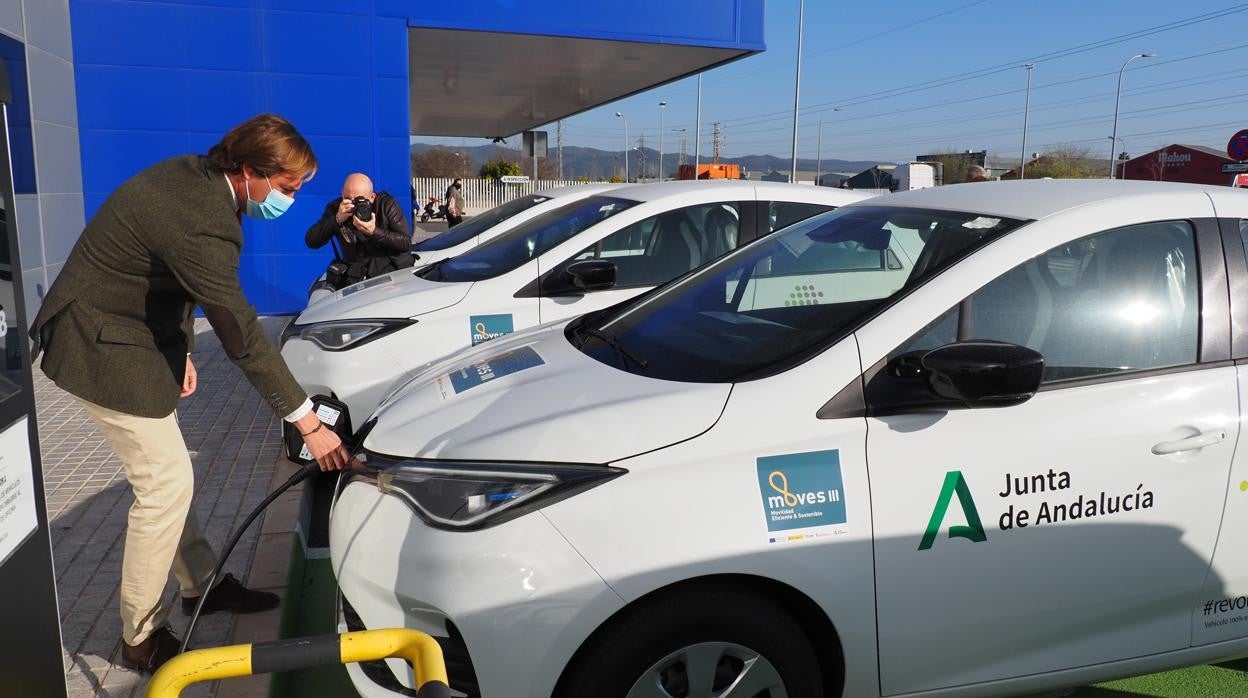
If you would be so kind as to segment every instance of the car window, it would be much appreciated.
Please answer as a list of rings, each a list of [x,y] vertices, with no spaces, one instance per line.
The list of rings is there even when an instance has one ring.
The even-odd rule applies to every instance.
[[[621,367],[619,346],[638,359],[624,362],[628,370],[659,379],[687,382],[733,382],[773,375],[814,356],[855,329],[857,325],[975,249],[1024,224],[1020,221],[968,212],[941,211],[872,205],[843,207],[811,218],[753,242],[640,299],[583,317],[567,329],[569,339],[584,353],[608,365]],[[907,254],[901,269],[893,269],[879,252],[895,248]],[[905,235],[914,236],[907,253],[896,239]],[[875,260],[869,269],[861,259]]]
[[[616,265],[616,287],[652,286],[662,284],[735,248],[738,241],[740,209],[736,202],[725,202],[683,208],[665,212],[630,225],[604,238],[600,243],[586,248],[572,259],[607,259]]]
[[[1241,219],[1240,228],[1241,226],[1241,239],[1243,240],[1246,250],[1248,250],[1248,219]]]
[[[1194,232],[1189,222],[1166,221],[1125,227],[1093,235],[1054,248],[1001,275],[940,317],[893,354],[928,350],[959,340],[980,339],[1010,342],[1035,349],[1045,356],[1045,383],[1188,364],[1197,362],[1199,299]]]
[[[477,281],[498,276],[511,271],[593,226],[637,204],[635,200],[610,197],[594,196],[563,206],[530,219],[465,253],[451,259],[425,267],[416,273],[429,280],[453,282]]]
[[[551,200],[549,196],[533,194],[510,201],[471,218],[433,237],[416,244],[412,249],[418,252],[443,250],[462,243],[490,229],[515,215],[546,201]]]
[[[772,201],[769,206],[769,224],[768,233],[832,209],[833,207],[828,205],[809,203]]]

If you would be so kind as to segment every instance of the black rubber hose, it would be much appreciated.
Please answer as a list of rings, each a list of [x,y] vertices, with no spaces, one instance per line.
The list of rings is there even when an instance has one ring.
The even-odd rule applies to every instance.
[[[221,553],[210,577],[198,599],[180,647],[179,654],[186,652],[193,632],[205,601],[230,554],[247,529],[263,510],[279,496],[314,473],[319,472],[319,467],[315,460],[300,469],[281,485],[274,489],[250,514],[240,527],[238,527]]]

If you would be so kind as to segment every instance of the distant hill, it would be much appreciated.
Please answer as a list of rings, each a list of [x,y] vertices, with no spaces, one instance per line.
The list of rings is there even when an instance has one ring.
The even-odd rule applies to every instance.
[[[565,146],[563,150],[564,179],[608,179],[614,173],[622,173],[621,151],[610,151],[577,146]],[[724,156],[720,161],[740,164],[744,171],[766,173],[775,170],[788,173],[791,164],[789,158],[770,155]],[[453,151],[465,153],[471,159],[470,176],[474,175],[483,163],[496,157],[503,156],[515,160],[521,158],[517,148],[508,148],[493,144],[465,148],[449,147]],[[850,161],[828,157],[822,160],[821,168],[823,172],[859,172],[879,163],[879,161]],[[646,177],[653,177],[658,156],[657,149],[646,147],[644,151],[644,168]],[[679,157],[678,152],[664,152],[665,171],[670,176],[675,172]],[[816,165],[815,158],[798,158],[798,170],[814,172]],[[640,163],[637,150],[629,155],[630,177],[636,177]],[[411,153],[416,154],[437,146],[421,143],[411,144]],[[553,163],[556,157],[556,149],[552,146],[549,152]],[[692,163],[693,153],[686,153],[686,162]],[[703,154],[703,162],[710,162],[709,154]]]

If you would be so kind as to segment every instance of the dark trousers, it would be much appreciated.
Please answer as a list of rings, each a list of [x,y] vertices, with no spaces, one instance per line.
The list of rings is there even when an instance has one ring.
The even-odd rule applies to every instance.
[[[463,221],[462,215],[454,215],[448,213],[447,218],[448,227],[454,226]]]

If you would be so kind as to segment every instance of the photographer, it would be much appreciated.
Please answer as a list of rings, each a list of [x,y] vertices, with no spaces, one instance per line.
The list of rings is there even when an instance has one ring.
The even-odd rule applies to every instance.
[[[375,193],[370,179],[362,173],[353,173],[345,179],[341,196],[328,203],[320,219],[308,229],[304,239],[308,247],[318,249],[333,241],[336,258],[327,271],[325,285],[334,290],[373,277],[413,265],[414,260],[410,252],[411,236],[406,218],[396,200],[385,192]]]

